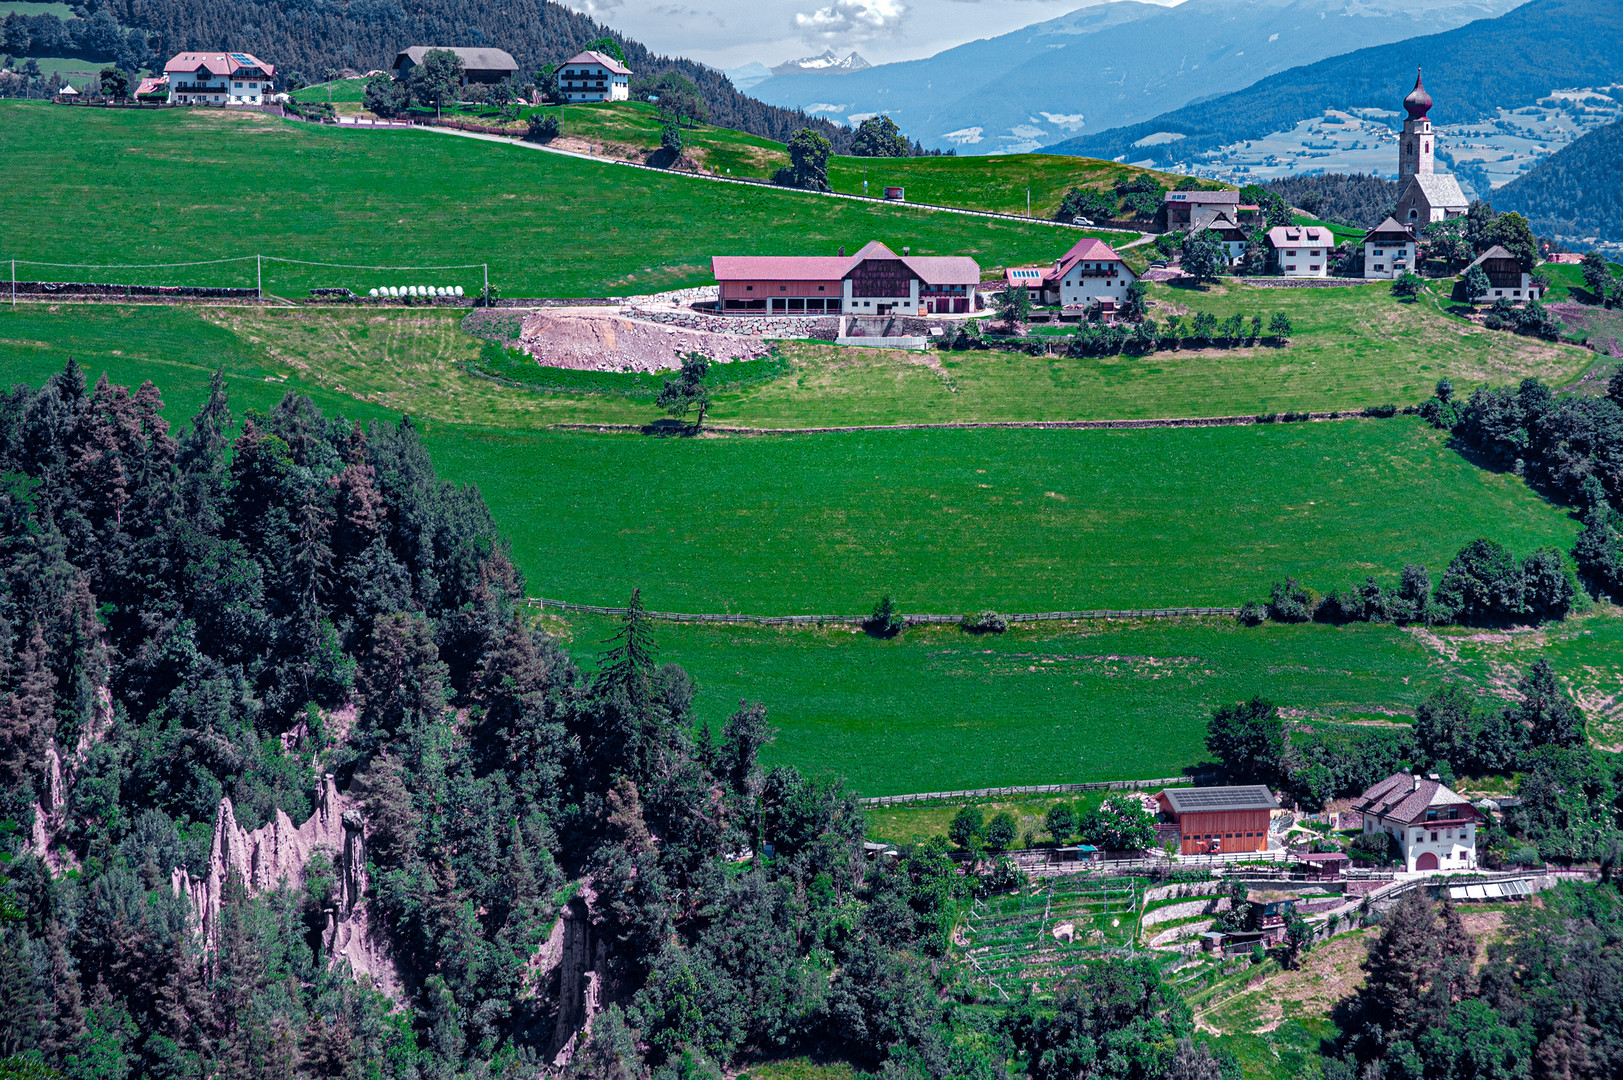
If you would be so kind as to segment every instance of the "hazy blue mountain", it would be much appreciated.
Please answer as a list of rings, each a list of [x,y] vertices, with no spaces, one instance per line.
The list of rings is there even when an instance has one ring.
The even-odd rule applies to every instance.
[[[923,60],[881,65],[848,75],[781,75],[751,86],[751,94],[762,100],[849,121],[882,111],[893,117],[906,134],[929,147],[958,146],[964,154],[1031,149],[1077,133],[1099,131],[1152,117],[1189,102],[1233,91],[1265,76],[1367,44],[1397,41],[1509,10],[1514,0],[1188,0],[1176,8],[1127,0],[1092,5],[1000,37],[970,42]]]
[[[739,91],[747,91],[752,87],[772,77],[772,71],[765,64],[758,62],[752,62],[737,68],[725,69],[723,73]]]
[[[1217,147],[1285,130],[1328,109],[1395,109],[1413,86],[1417,67],[1424,67],[1425,87],[1437,103],[1432,112],[1433,121],[1455,125],[1495,116],[1497,109],[1529,106],[1555,89],[1601,86],[1623,81],[1623,5],[1616,0],[1538,0],[1493,19],[1484,19],[1444,32],[1358,50],[1272,75],[1236,92],[1176,109],[1143,122],[1054,143],[1047,152],[1166,163],[1199,161],[1200,155]]]
[[[1540,235],[1553,236],[1570,241],[1592,238],[1614,242],[1623,241],[1623,194],[1617,182],[1623,167],[1623,121],[1598,128],[1535,165],[1530,171],[1493,192],[1492,201],[1497,210],[1521,212]]]

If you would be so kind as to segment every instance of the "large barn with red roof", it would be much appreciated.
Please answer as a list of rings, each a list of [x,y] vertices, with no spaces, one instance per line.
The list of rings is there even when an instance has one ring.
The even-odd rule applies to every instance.
[[[712,256],[712,271],[720,287],[720,311],[725,314],[797,315],[802,314],[888,315],[963,314],[976,311],[976,288],[980,279],[980,265],[968,257],[898,255],[875,240],[850,256],[788,256]]]

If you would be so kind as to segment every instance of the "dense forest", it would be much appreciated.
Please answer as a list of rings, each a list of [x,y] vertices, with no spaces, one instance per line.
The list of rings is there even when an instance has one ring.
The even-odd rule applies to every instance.
[[[1594,237],[1602,240],[1623,241],[1623,193],[1617,185],[1618,166],[1623,160],[1623,120],[1592,131],[1563,149],[1539,161],[1531,170],[1495,191],[1494,199],[1502,208],[1520,211],[1539,234],[1571,239]]]
[[[1281,196],[1287,203],[1324,220],[1347,223],[1367,229],[1377,225],[1394,210],[1401,188],[1399,183],[1370,174],[1325,173],[1316,175],[1283,177],[1263,184],[1264,188]]]
[[[80,17],[63,21],[51,15],[7,15],[3,51],[15,57],[68,55],[134,67],[159,63],[183,49],[245,50],[276,66],[282,77],[297,71],[308,81],[319,81],[328,70],[389,68],[398,50],[417,44],[500,47],[513,55],[523,78],[547,64],[561,62],[591,42],[607,35],[621,44],[629,66],[642,78],[675,71],[692,80],[703,96],[709,122],[784,142],[799,128],[811,126],[833,142],[836,153],[845,153],[853,136],[851,129],[789,109],[768,105],[740,93],[721,72],[689,59],[656,55],[645,46],[551,0],[330,0],[85,0],[74,5]],[[146,51],[135,50],[126,29],[115,43],[105,24],[135,30]]]
[[[1436,101],[1433,120],[1454,125],[1494,116],[1498,108],[1528,106],[1560,87],[1602,86],[1623,81],[1623,9],[1612,0],[1547,0],[1526,4],[1492,20],[1480,20],[1443,33],[1362,49],[1270,76],[1240,91],[1183,107],[1142,123],[1078,137],[1049,147],[1046,152],[1167,163],[1190,160],[1223,145],[1262,137],[1333,109],[1374,108],[1396,113],[1414,83],[1416,69],[1424,67],[1427,89]],[[1137,147],[1140,140],[1161,131],[1185,138]]]

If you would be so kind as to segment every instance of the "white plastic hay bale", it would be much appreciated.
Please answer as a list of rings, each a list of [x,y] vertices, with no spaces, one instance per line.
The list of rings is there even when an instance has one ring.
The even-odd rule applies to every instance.
[[[456,286],[454,289],[454,295],[459,298],[464,297],[464,290],[462,286]]]
[[[369,297],[373,298],[377,298],[379,295],[379,291],[376,287],[369,289]]]

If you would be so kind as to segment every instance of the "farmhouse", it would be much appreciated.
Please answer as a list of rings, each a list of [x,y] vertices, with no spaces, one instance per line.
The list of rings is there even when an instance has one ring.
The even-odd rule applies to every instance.
[[[1192,231],[1196,235],[1207,236],[1218,240],[1223,246],[1225,259],[1229,266],[1237,265],[1243,258],[1248,239],[1247,234],[1228,212],[1220,212],[1209,220],[1206,224]]]
[[[1365,834],[1386,833],[1397,841],[1407,872],[1476,868],[1476,825],[1483,820],[1481,813],[1461,796],[1446,786],[1434,775],[1426,777],[1398,772],[1366,790],[1352,806],[1362,813]]]
[[[1269,261],[1275,272],[1287,277],[1320,278],[1327,277],[1335,242],[1329,227],[1292,225],[1274,227],[1268,231]]]
[[[629,100],[629,76],[633,73],[612,57],[596,51],[584,51],[564,63],[558,73],[559,91],[566,102],[591,102]]]
[[[421,64],[428,51],[444,50],[456,54],[463,64],[462,84],[495,84],[516,75],[519,67],[510,54],[501,49],[481,47],[413,46],[397,53],[393,66],[396,78],[403,79],[409,75],[411,69]]]
[[[1414,267],[1416,254],[1414,237],[1407,227],[1390,216],[1363,237],[1364,259],[1364,278],[1369,279],[1397,279]]]
[[[1253,786],[1164,789],[1156,798],[1162,812],[1171,817],[1177,828],[1181,854],[1259,852],[1267,850],[1270,815],[1279,806],[1266,786]]]
[[[979,264],[967,257],[900,256],[875,240],[851,256],[782,257],[778,256],[712,256],[712,271],[720,287],[720,311],[725,314],[771,314],[838,313],[852,315],[909,315],[970,313],[976,310],[975,288],[981,278]]]
[[[1483,253],[1466,268],[1465,274],[1473,267],[1481,267],[1486,274],[1489,285],[1488,291],[1483,299],[1490,301],[1505,299],[1518,303],[1541,298],[1542,291],[1512,253],[1500,245],[1495,245]]]
[[[1399,141],[1399,183],[1406,183],[1398,199],[1396,217],[1403,222],[1429,223],[1460,215],[1466,211],[1468,203],[1455,176],[1435,172],[1435,134],[1428,114],[1433,100],[1423,87],[1421,76],[1418,70],[1415,89],[1402,101],[1407,114]]]
[[[1260,214],[1260,207],[1241,203],[1238,191],[1225,191],[1173,191],[1165,193],[1158,217],[1158,222],[1164,231],[1192,231],[1209,226],[1218,215],[1226,216],[1235,223],[1250,223]]]
[[[260,105],[274,78],[274,66],[263,63],[250,54],[188,52],[175,55],[165,65],[164,76],[168,81],[168,101],[177,105]]]
[[[1024,284],[1031,293],[1034,303],[1078,309],[1097,305],[1112,309],[1125,299],[1129,284],[1138,279],[1120,256],[1106,242],[1093,238],[1085,238],[1074,245],[1050,267],[1028,267],[1012,268],[1006,272],[1006,280],[1012,284]]]

